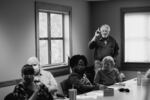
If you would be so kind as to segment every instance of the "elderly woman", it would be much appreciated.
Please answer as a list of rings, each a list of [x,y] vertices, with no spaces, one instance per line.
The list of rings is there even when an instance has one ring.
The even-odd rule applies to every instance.
[[[102,84],[108,86],[108,85],[112,85],[117,82],[120,82],[121,80],[120,75],[118,70],[114,67],[115,65],[114,59],[110,56],[105,56],[107,57],[104,57],[102,61],[103,65],[102,69],[98,71],[95,77],[94,82],[97,84]]]

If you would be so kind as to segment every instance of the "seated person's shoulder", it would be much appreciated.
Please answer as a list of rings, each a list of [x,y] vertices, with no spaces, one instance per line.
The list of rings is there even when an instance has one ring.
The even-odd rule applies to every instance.
[[[75,77],[79,77],[79,74],[75,73],[71,73],[69,76],[69,78]]]
[[[114,67],[113,70],[118,71],[119,71],[118,68]]]
[[[97,74],[104,74],[106,72],[104,70],[100,69],[97,71]]]
[[[94,65],[93,65],[86,67],[86,72],[89,72],[94,71]]]
[[[41,74],[45,76],[54,77],[52,73],[49,71],[42,69],[41,72]]]
[[[117,68],[113,68],[113,71],[117,73],[119,73],[119,70]]]
[[[150,69],[148,69],[145,74],[145,77],[150,78]]]
[[[18,89],[24,88],[23,82],[22,81],[20,82],[15,86],[15,90]]]
[[[41,74],[49,74],[50,72],[46,70],[42,69],[40,70]]]

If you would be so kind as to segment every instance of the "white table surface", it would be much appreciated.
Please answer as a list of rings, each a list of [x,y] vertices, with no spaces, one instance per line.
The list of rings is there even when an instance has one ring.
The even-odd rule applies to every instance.
[[[77,95],[77,100],[145,100],[145,92],[146,94],[145,90],[147,89],[144,89],[148,87],[145,85],[138,86],[137,83],[137,79],[135,78],[136,79],[132,79],[124,82],[122,83],[125,85],[115,84],[111,86],[108,87],[110,88],[114,88],[114,96],[104,96],[103,94],[103,90],[92,91],[81,95]],[[131,91],[127,93],[128,92],[120,92],[118,89],[121,88],[127,88]],[[65,99],[63,100],[71,100],[67,98]],[[149,89],[150,91],[150,88]]]

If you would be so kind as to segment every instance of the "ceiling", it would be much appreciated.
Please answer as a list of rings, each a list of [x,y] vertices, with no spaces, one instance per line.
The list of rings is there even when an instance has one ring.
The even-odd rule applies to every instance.
[[[88,2],[97,1],[150,1],[148,0],[82,0],[84,1],[88,1],[86,2],[90,1]]]
[[[86,1],[111,1],[109,0],[83,0]]]

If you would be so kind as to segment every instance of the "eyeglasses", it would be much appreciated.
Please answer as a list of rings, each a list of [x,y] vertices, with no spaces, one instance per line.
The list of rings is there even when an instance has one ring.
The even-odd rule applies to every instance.
[[[129,92],[131,91],[127,88],[119,88],[119,91],[122,92]]]

